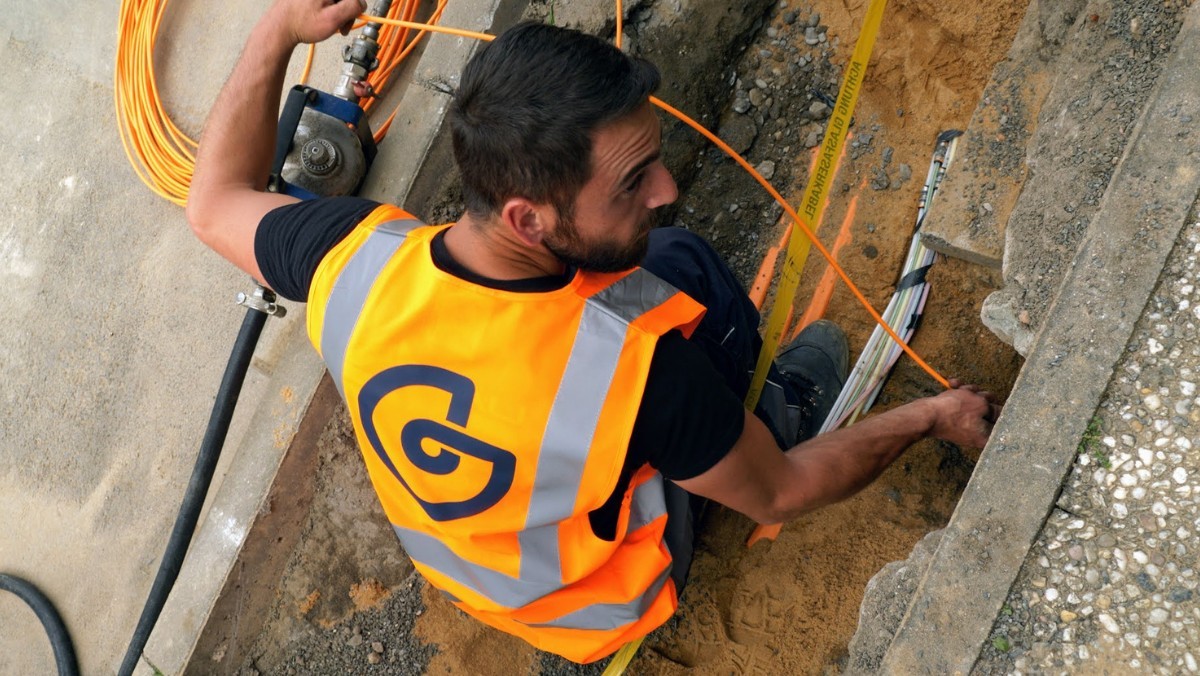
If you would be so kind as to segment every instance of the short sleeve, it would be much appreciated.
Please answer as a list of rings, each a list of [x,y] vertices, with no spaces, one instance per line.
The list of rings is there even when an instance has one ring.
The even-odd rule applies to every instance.
[[[306,302],[314,273],[324,256],[380,204],[371,200],[355,197],[333,197],[298,202],[279,207],[267,213],[260,222],[255,238],[255,256],[265,282],[281,297],[298,302]]]

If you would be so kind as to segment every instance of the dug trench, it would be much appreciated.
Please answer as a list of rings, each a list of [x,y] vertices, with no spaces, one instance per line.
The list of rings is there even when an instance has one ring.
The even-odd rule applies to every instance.
[[[234,580],[234,585],[269,589],[267,608],[251,618],[237,603],[213,618],[191,662],[189,673],[339,674],[344,673],[599,674],[604,664],[576,666],[472,621],[424,584],[403,556],[369,486],[344,409],[335,406],[328,383],[323,387],[330,414],[310,450],[316,470],[293,487],[305,508],[281,526],[282,578]],[[920,538],[946,523],[972,470],[979,451],[927,440],[916,445],[860,495],[787,524],[775,541],[746,546],[753,523],[728,509],[708,511],[688,587],[675,618],[647,639],[628,673],[837,673],[843,668],[867,581],[888,562],[905,558]],[[980,3],[895,0],[888,7],[856,111],[851,135],[817,236],[829,246],[840,240],[837,259],[877,309],[887,304],[914,227],[920,193],[937,134],[966,125],[995,64],[1004,56],[1024,13],[1027,0]],[[865,0],[786,0],[731,11],[726,0],[659,0],[627,6],[626,47],[660,64],[667,76],[662,98],[685,105],[760,169],[793,205],[800,202],[814,153],[868,4]],[[743,170],[677,122],[664,118],[665,159],[681,183],[682,195],[663,221],[691,229],[711,241],[749,288],[765,253],[782,235],[781,210]],[[985,330],[978,317],[983,298],[1000,284],[999,272],[950,259],[939,259],[929,274],[933,289],[912,346],[940,372],[1006,395],[1020,365],[1019,357]],[[876,405],[878,411],[939,391],[939,385],[907,358],[901,358]],[[874,327],[871,319],[839,282],[824,315],[846,328],[854,355]],[[556,7],[557,21],[612,37],[615,26],[598,2]],[[707,77],[672,81],[672,69],[687,56],[678,45],[723,45]],[[804,311],[827,266],[814,251],[805,268],[796,302],[797,317]],[[459,209],[452,180],[426,219],[453,218]],[[667,29],[678,32],[670,45],[652,38]],[[530,12],[545,17],[554,5],[535,3]]]

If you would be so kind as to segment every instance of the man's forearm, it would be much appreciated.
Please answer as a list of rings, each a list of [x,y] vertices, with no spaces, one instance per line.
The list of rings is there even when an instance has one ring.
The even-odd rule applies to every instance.
[[[351,21],[362,8],[361,0],[277,0],[254,28],[233,72],[215,102],[202,136],[187,205],[187,218],[199,239],[260,282],[264,282],[254,250],[257,228],[265,213],[297,199],[287,195],[264,192],[275,144],[279,100],[291,54],[298,43],[322,41]]]
[[[867,419],[849,427],[818,436],[789,450],[786,455],[797,476],[802,477],[807,490],[790,495],[799,501],[781,507],[785,511],[784,520],[849,497],[873,481],[911,445],[929,435],[936,419],[936,413],[931,410],[928,400],[918,400]]]
[[[191,188],[195,197],[202,198],[206,190],[217,187],[242,186],[257,190],[264,189],[270,166],[275,140],[279,101],[290,57],[297,43],[291,34],[278,25],[273,12],[269,11],[256,25],[228,81],[222,89],[205,125]]]

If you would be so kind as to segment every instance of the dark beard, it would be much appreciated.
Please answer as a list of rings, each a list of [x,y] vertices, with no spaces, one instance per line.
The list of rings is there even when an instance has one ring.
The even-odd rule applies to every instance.
[[[614,243],[608,243],[588,245],[582,242],[570,214],[559,211],[559,227],[553,237],[544,239],[543,244],[564,264],[583,271],[603,273],[621,272],[637,266],[644,258],[648,250],[648,237],[652,224],[652,219],[647,220],[641,233],[635,240],[624,246]]]

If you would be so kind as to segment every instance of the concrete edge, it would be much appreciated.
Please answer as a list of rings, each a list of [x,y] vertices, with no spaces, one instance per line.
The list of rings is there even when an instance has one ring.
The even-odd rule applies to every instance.
[[[273,488],[282,465],[302,466],[313,454],[301,437],[301,429],[314,440],[333,409],[318,390],[326,368],[309,346],[302,321],[289,318],[286,338],[280,337],[280,353],[296,355],[282,359],[266,390],[277,395],[257,404],[248,431],[238,448],[226,448],[224,453],[234,456],[197,529],[177,581],[145,649],[136,673],[153,674],[147,660],[164,673],[184,673],[210,621],[229,600],[259,602],[259,597],[241,595],[242,579],[266,579],[270,569],[284,563],[263,552],[275,542],[270,529]],[[458,73],[479,47],[479,41],[438,34],[431,36],[417,66],[413,82],[406,87],[389,137],[402,139],[380,156],[360,194],[410,207],[432,197],[452,160],[448,140],[441,130],[450,99],[446,85],[455,86]],[[440,23],[478,31],[494,31],[516,22],[528,7],[528,0],[473,0],[450,4]],[[294,493],[283,514],[299,513],[311,500],[311,490]],[[265,536],[268,544],[250,543],[251,536]],[[294,462],[286,459],[294,452],[299,455]],[[238,612],[254,610],[243,605]]]
[[[1200,4],[1190,9],[1166,70],[1136,129],[1101,205],[1001,417],[882,663],[882,673],[969,674],[1030,548],[1061,491],[1062,481],[1073,464],[1077,443],[1096,408],[1194,202],[1200,194],[1200,177],[1191,143],[1179,143],[1189,131],[1183,115],[1200,107],[1200,82],[1193,77],[1200,68]]]
[[[436,197],[446,177],[455,172],[449,135],[443,132],[445,118],[462,69],[483,43],[473,39],[442,34],[431,35],[399,104],[397,114],[388,135],[389,143],[386,152],[380,154],[362,189],[362,194],[403,205],[407,210],[421,212],[423,206]],[[442,25],[480,32],[495,33],[517,22],[530,5],[529,0],[469,0],[448,5],[440,21]]]
[[[276,597],[277,590],[274,584],[261,584],[266,580],[279,580],[303,531],[296,525],[304,523],[313,502],[319,465],[319,443],[322,433],[341,402],[340,395],[329,376],[323,374],[301,419],[300,424],[274,476],[270,490],[247,534],[236,561],[200,631],[183,671],[173,673],[214,673],[224,664],[227,670],[243,664]]]
[[[279,342],[284,353],[296,356],[280,360],[266,388],[267,398],[255,405],[245,436],[237,448],[225,448],[224,453],[232,455],[227,471],[215,494],[209,496],[207,509],[194,536],[174,588],[150,637],[137,673],[152,674],[145,658],[164,673],[177,674],[182,672],[211,610],[243,551],[248,534],[262,514],[264,503],[279,468],[292,444],[325,371],[324,366],[308,346],[302,312],[297,312]]]

